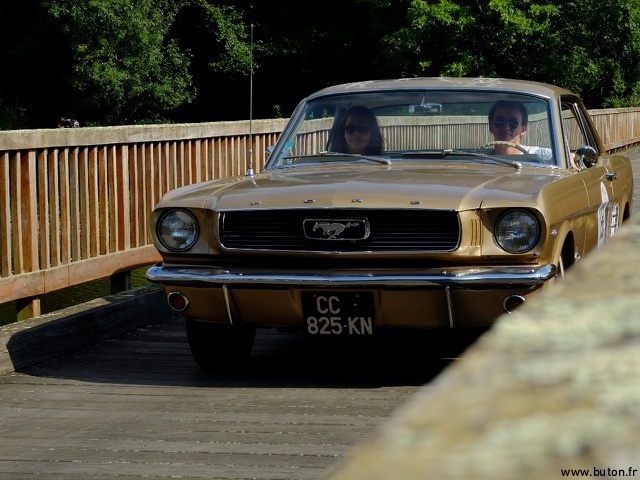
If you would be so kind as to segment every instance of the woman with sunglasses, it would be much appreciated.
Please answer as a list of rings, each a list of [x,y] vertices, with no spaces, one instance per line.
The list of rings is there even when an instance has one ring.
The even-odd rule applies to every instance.
[[[375,116],[369,108],[360,105],[350,107],[342,118],[337,137],[332,145],[331,150],[335,152],[366,155],[381,155],[383,148],[383,141],[379,125]]]

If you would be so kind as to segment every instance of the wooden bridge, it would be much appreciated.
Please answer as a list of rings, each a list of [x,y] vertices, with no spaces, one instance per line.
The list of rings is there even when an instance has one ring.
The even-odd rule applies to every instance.
[[[149,214],[162,195],[169,190],[186,184],[245,173],[250,160],[257,172],[264,166],[267,147],[275,143],[286,122],[281,119],[253,121],[251,127],[248,121],[195,124],[11,131],[0,132],[0,304],[13,301],[17,303],[18,319],[41,315],[40,297],[47,293],[100,278],[111,277],[112,291],[128,289],[130,270],[159,261],[149,234]],[[608,150],[616,150],[640,142],[640,108],[594,110],[590,112]]]
[[[17,301],[19,319],[40,315],[40,295],[100,278],[111,277],[113,291],[127,289],[128,274],[132,269],[150,264],[159,259],[149,236],[148,217],[155,204],[166,191],[194,182],[245,173],[249,159],[249,121],[202,124],[10,131],[0,132],[0,303]],[[274,144],[285,124],[285,120],[253,121],[251,139],[256,170],[264,166],[266,146]]]
[[[356,344],[267,331],[259,332],[250,362],[240,375],[211,375],[198,368],[189,353],[181,317],[172,316],[120,335],[109,336],[109,340],[0,376],[0,479],[59,479],[70,480],[131,478],[254,479],[325,479],[342,464],[356,446],[372,436],[394,411],[411,399],[457,357],[474,338],[434,338],[414,334],[409,338],[372,339]],[[3,264],[0,291],[4,299],[22,302],[34,313],[38,296],[52,288],[96,276],[116,275],[155,259],[146,235],[136,222],[147,222],[144,213],[164,189],[218,174],[243,173],[245,165],[242,155],[234,167],[216,165],[210,144],[244,144],[245,136],[226,136],[209,141],[178,139],[160,141],[150,133],[133,128],[117,143],[96,143],[90,148],[80,131],[51,131],[58,141],[36,143],[32,148],[0,134],[0,221],[12,220],[1,225],[0,248]],[[599,121],[612,123],[618,114],[620,126],[633,127],[615,141],[605,135],[609,150],[637,143],[635,111],[605,111]],[[61,318],[42,319],[43,333],[24,349],[33,358],[60,340],[52,330],[65,328]],[[99,240],[86,239],[71,226],[87,208],[101,217],[95,231]],[[161,183],[138,172],[163,171]],[[634,159],[636,185],[640,187],[640,156]],[[17,254],[31,247],[29,262],[19,262]],[[48,234],[46,245],[41,237],[45,226],[50,233],[67,225],[61,234]],[[43,195],[40,186],[46,184],[60,195]],[[106,320],[113,325],[118,305]],[[73,189],[93,191],[74,197]],[[29,246],[32,238],[38,238],[37,249]],[[22,335],[12,334],[11,340],[20,340]],[[99,135],[102,130],[82,134]]]
[[[98,480],[127,478],[249,479],[323,479],[343,461],[353,446],[372,435],[378,426],[460,353],[462,342],[443,349],[443,343],[413,337],[404,341],[351,344],[318,341],[308,336],[259,331],[251,360],[243,372],[233,375],[211,375],[200,369],[191,357],[181,317],[174,317],[0,378],[0,479]]]

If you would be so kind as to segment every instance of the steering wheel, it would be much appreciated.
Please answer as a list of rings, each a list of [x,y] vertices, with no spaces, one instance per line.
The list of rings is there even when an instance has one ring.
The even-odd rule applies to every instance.
[[[497,145],[504,145],[518,149],[520,151],[525,154],[529,154],[529,152],[523,147],[522,146],[509,141],[502,141],[496,140],[498,141],[491,141],[483,145],[481,148],[486,148],[491,147]]]

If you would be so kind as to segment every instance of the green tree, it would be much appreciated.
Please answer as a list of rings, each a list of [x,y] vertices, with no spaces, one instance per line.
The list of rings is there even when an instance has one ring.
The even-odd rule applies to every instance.
[[[85,124],[101,125],[175,121],[187,122],[244,119],[249,115],[249,63],[254,59],[254,119],[289,115],[301,97],[327,85],[368,79],[410,76],[462,76],[509,77],[544,81],[564,86],[581,95],[592,108],[640,105],[640,0],[569,0],[563,3],[550,0],[330,0],[308,3],[302,9],[298,0],[25,0],[0,5],[2,19],[0,61],[6,74],[0,77],[0,128],[52,127],[60,115],[74,115]],[[249,50],[249,24],[255,24],[254,53]]]
[[[110,124],[155,123],[167,120],[173,110],[192,101],[197,93],[190,69],[194,51],[188,48],[204,44],[214,55],[207,60],[207,68],[219,72],[247,72],[249,63],[249,51],[246,32],[241,22],[241,16],[231,7],[215,7],[205,0],[93,0],[85,2],[71,2],[67,0],[50,0],[49,11],[61,24],[74,56],[74,84],[81,102],[78,109],[99,122]],[[176,20],[188,10],[194,22],[181,28],[176,28]],[[199,33],[199,38],[190,43],[182,37],[190,34],[191,29]]]
[[[393,30],[380,31],[381,47],[377,62],[381,68],[392,69],[405,76],[463,76],[510,77],[543,81],[567,87],[584,97],[593,107],[637,103],[639,95],[640,33],[638,26],[639,0],[577,0],[561,3],[550,0],[405,0],[406,14],[404,23]],[[369,4],[381,15],[389,15],[396,19],[399,5],[383,0],[360,0]]]
[[[190,87],[191,80],[188,70],[189,60],[185,53],[179,51],[176,41],[168,37],[170,26],[183,1],[178,0],[92,0],[85,2],[71,2],[67,0],[52,0],[49,5],[50,12],[60,22],[74,56],[74,85],[82,101],[79,107],[89,121],[93,119],[109,124],[153,122],[162,120],[165,112],[193,99],[194,93]]]

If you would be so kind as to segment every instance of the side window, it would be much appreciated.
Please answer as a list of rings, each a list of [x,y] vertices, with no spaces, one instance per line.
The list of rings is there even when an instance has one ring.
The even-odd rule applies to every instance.
[[[585,135],[580,115],[576,108],[575,104],[567,102],[562,102],[562,109],[563,129],[565,138],[565,142],[571,152],[575,152],[580,147],[589,144],[589,142]]]
[[[577,99],[567,98],[562,100],[561,104],[562,112],[562,121],[563,133],[567,151],[568,168],[578,169],[574,160],[574,155],[577,149],[584,146],[591,146],[598,152],[598,141],[594,138],[587,115],[588,115]]]

